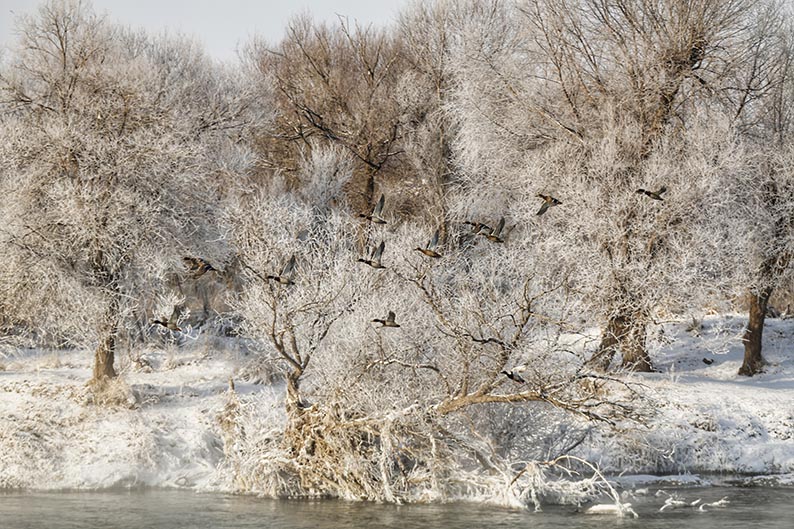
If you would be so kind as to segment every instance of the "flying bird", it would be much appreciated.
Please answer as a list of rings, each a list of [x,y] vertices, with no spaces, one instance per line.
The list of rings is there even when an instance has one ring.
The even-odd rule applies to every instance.
[[[395,322],[395,314],[393,311],[389,311],[387,316],[385,320],[379,319],[373,319],[372,322],[380,323],[384,327],[392,327],[396,328],[401,326]]]
[[[526,382],[520,374],[521,369],[516,369],[508,371],[504,370],[500,372],[503,374],[508,378],[513,381],[517,383],[524,384]]]
[[[661,195],[664,194],[667,190],[666,186],[661,186],[658,191],[654,191],[646,190],[641,188],[637,189],[636,193],[640,194],[644,194],[652,199],[662,201],[663,199]]]
[[[550,207],[555,206],[562,204],[562,202],[556,198],[550,195],[545,195],[540,193],[536,195],[544,200],[543,204],[537,213],[538,216],[543,215]]]
[[[180,306],[175,306],[170,317],[166,320],[165,318],[159,319],[155,319],[150,322],[153,324],[160,325],[166,328],[171,331],[182,332],[182,329],[178,326],[177,322],[182,311]]]
[[[374,250],[369,259],[360,258],[356,261],[362,262],[372,267],[377,269],[381,269],[386,268],[381,264],[381,259],[385,246],[385,241],[381,241],[380,245]]]
[[[504,239],[500,236],[506,222],[503,216],[496,227],[492,229],[487,233],[483,231],[479,232],[483,235],[490,241],[500,243],[504,243]]]
[[[373,209],[371,214],[365,214],[363,213],[359,214],[359,218],[364,218],[368,220],[377,224],[386,224],[387,222],[382,217],[382,212],[385,202],[385,195],[381,194],[380,198]]]
[[[283,285],[293,285],[294,283],[292,280],[292,275],[294,271],[296,259],[294,253],[289,260],[283,268],[279,275],[268,275],[266,279],[271,279]]]
[[[471,230],[474,235],[484,232],[489,232],[492,228],[485,224],[477,221],[466,221],[463,223],[472,226]]]
[[[442,255],[435,250],[437,246],[439,237],[439,230],[436,230],[433,236],[427,244],[425,248],[418,247],[414,249],[420,252],[429,257],[434,258],[440,258]]]
[[[218,270],[212,266],[209,262],[202,258],[198,257],[184,256],[183,261],[190,272],[192,272],[192,278],[198,278],[202,276],[206,273],[212,271],[218,272]]]

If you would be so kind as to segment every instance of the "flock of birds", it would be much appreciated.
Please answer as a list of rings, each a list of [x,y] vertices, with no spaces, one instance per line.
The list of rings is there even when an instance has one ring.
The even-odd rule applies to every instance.
[[[465,221],[465,224],[470,225],[473,236],[481,235],[492,242],[504,244],[505,240],[502,234],[505,224],[505,219],[503,216],[494,228],[482,222],[476,221]],[[430,258],[437,259],[443,257],[438,248],[440,233],[437,228],[433,235],[425,245],[413,249]],[[381,242],[369,255],[356,260],[376,269],[383,269],[382,258],[385,247],[385,241]],[[387,224],[383,216],[383,211],[385,203],[385,195],[383,193],[370,213],[363,213],[358,216],[376,224]],[[543,215],[550,207],[562,204],[560,200],[550,195],[538,194],[544,201],[537,215]],[[371,322],[381,324],[382,327],[397,328],[401,326],[396,322],[396,316],[393,311],[389,311],[385,319],[376,318]],[[516,373],[516,377],[521,378]]]
[[[465,224],[472,226],[471,230],[473,235],[484,235],[490,242],[505,243],[502,233],[505,225],[505,219],[503,216],[494,228],[482,222],[476,221],[464,221]],[[430,258],[441,258],[442,254],[437,249],[440,234],[438,228],[424,247],[416,247],[415,250]],[[360,217],[377,224],[386,224],[387,222],[382,215],[386,195],[381,194],[380,198],[371,213],[358,215]],[[374,268],[385,268],[382,264],[381,259],[386,243],[382,241],[367,258],[359,258],[357,262],[362,262]],[[537,215],[542,215],[552,206],[561,205],[561,201],[550,195],[538,194],[544,201]],[[372,320],[379,322],[383,320]]]
[[[495,243],[505,243],[503,233],[506,218],[502,217],[494,228],[480,221],[465,221],[464,224],[471,226],[472,236],[482,235],[488,240]],[[278,274],[274,274],[263,276],[254,270],[257,276],[266,281],[273,281],[284,286],[294,285],[293,276],[296,265],[296,258],[293,254]],[[194,280],[209,272],[220,272],[203,258],[187,256],[182,259]],[[386,195],[382,194],[370,213],[362,213],[358,216],[374,224],[388,224],[383,215]],[[382,241],[369,255],[356,260],[376,269],[385,269],[382,259],[386,241]],[[433,235],[424,247],[416,247],[415,250],[430,258],[437,259],[443,257],[438,248],[440,232],[437,228]],[[152,324],[161,326],[171,331],[182,332],[178,324],[180,312],[176,307],[170,317],[152,320]],[[560,200],[551,195],[540,193],[536,196],[544,200],[536,215],[541,216],[551,208],[563,204]],[[379,323],[382,327],[399,328],[395,312],[389,311],[385,319],[377,318],[370,320],[374,323]],[[636,193],[645,195],[652,199],[662,201],[662,196],[668,189],[663,186],[656,191],[637,189]],[[513,370],[500,372],[512,381],[522,384],[526,382],[521,375],[521,369],[517,368]]]
[[[671,494],[661,488],[655,494],[656,498],[663,495],[668,495],[663,505],[659,508],[659,512],[689,508],[702,512],[707,512],[712,508],[723,508],[731,503],[726,496],[717,501],[711,502],[704,502],[699,498],[693,501],[686,501],[676,493]],[[587,515],[611,515],[624,516],[629,515],[635,518],[640,516],[632,509],[632,503],[617,501],[613,503],[592,505],[582,512]],[[637,496],[643,496],[648,494],[648,489],[638,489],[633,493],[625,491],[620,495]]]

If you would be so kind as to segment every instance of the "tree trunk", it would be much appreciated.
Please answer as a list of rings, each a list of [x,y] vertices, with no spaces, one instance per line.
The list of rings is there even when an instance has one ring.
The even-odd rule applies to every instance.
[[[619,314],[610,318],[604,331],[603,330],[601,341],[596,351],[587,363],[590,366],[600,371],[607,371],[609,367],[621,341],[626,333],[626,315]]]
[[[646,326],[642,317],[635,314],[621,313],[617,315],[610,317],[600,343],[596,351],[586,364],[600,371],[607,371],[617,351],[620,350],[622,354],[622,367],[635,371],[646,372],[653,371],[652,363],[647,352],[645,335],[646,331]]]
[[[117,296],[113,296],[110,301],[103,320],[101,323],[99,335],[99,343],[95,352],[92,381],[100,381],[107,378],[115,378],[117,375],[113,366],[115,349],[119,320],[119,304]]]
[[[93,379],[97,381],[107,378],[115,378],[117,375],[113,366],[114,360],[115,338],[114,334],[109,334],[100,340],[100,342],[95,352],[95,358],[93,372]]]
[[[374,207],[375,203],[375,178],[374,173],[371,169],[367,169],[367,173],[365,189],[365,201],[366,209],[370,210]]]
[[[632,322],[623,338],[621,346],[622,350],[622,367],[633,371],[644,372],[651,372],[654,370],[646,347],[646,324],[639,318],[633,318]]]
[[[286,407],[289,416],[299,416],[304,406],[301,400],[299,390],[300,379],[302,371],[291,371],[287,376],[287,392]]]
[[[302,370],[295,370],[288,373],[287,378],[287,397],[285,403],[288,421],[285,429],[284,438],[288,450],[294,455],[304,454],[310,456],[314,454],[314,442],[311,435],[307,430],[311,431],[311,417],[308,413],[300,397],[299,390],[300,378],[303,372]]]
[[[749,310],[748,324],[743,336],[744,348],[744,361],[738,372],[739,375],[752,376],[760,372],[763,366],[764,362],[762,355],[762,337],[768,302],[772,292],[772,287],[767,287],[754,294],[750,293],[749,298],[750,305]]]

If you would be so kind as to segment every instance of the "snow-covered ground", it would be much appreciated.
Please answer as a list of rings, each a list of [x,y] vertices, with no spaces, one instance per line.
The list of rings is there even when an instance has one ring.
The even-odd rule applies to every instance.
[[[229,378],[251,359],[219,340],[199,339],[184,347],[149,348],[136,357],[116,360],[122,375],[110,403],[94,404],[85,383],[90,377],[91,352],[18,352],[0,360],[0,488],[69,489],[93,489],[120,486],[160,486],[212,490],[228,490],[229,479],[223,470],[223,431],[220,418],[230,398]],[[623,432],[595,433],[578,453],[612,474],[625,473],[618,481],[631,488],[659,479],[686,484],[700,484],[731,479],[794,483],[794,320],[768,320],[764,352],[769,364],[765,374],[752,378],[737,377],[742,350],[737,336],[745,320],[739,315],[706,318],[702,329],[687,330],[688,323],[668,324],[658,329],[661,346],[653,355],[660,373],[630,376],[633,381],[642,385],[656,412],[646,426],[632,427]],[[235,390],[242,399],[261,407],[278,406],[277,392],[268,384],[243,383],[235,377]]]
[[[633,381],[642,385],[656,412],[647,427],[634,428],[621,434],[598,435],[580,455],[599,463],[603,469],[612,473],[684,474],[677,480],[683,483],[692,482],[691,474],[722,474],[727,476],[697,477],[696,482],[739,479],[764,481],[764,476],[777,483],[791,483],[794,475],[794,320],[768,319],[764,334],[764,356],[769,364],[763,374],[750,378],[736,375],[744,356],[740,336],[747,317],[740,315],[706,317],[695,330],[691,323],[668,324],[659,328],[658,342],[662,344],[652,355],[659,373],[635,375]]]
[[[183,349],[171,348],[146,350],[137,360],[123,358],[120,382],[111,396],[112,402],[99,405],[91,402],[91,393],[84,384],[90,377],[91,353],[86,351],[49,353],[33,352],[0,361],[0,433],[0,487],[18,487],[42,489],[102,488],[117,486],[154,486],[216,488],[216,468],[223,456],[218,416],[228,399],[229,378],[243,361],[237,353],[209,347],[192,346]],[[238,383],[235,391],[245,393],[262,387]]]

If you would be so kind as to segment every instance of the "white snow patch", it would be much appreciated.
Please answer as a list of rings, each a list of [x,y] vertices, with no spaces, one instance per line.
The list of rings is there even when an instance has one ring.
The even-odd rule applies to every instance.
[[[627,379],[645,386],[645,395],[650,398],[656,411],[646,427],[627,426],[627,430],[618,433],[599,430],[577,456],[599,462],[603,471],[660,474],[732,473],[786,475],[794,472],[794,320],[768,319],[764,335],[764,356],[768,364],[763,374],[746,378],[737,374],[744,350],[739,336],[747,319],[740,315],[706,317],[698,336],[686,331],[687,323],[667,324],[660,328],[661,342],[668,344],[651,353],[659,373],[629,375]],[[708,365],[703,358],[714,361]]]
[[[144,362],[127,362],[122,369],[118,390],[122,398],[114,405],[99,405],[91,403],[91,393],[84,383],[90,378],[91,353],[86,351],[61,352],[56,355],[31,352],[35,359],[31,362],[20,356],[0,374],[0,473],[0,488],[53,489],[96,489],[120,486],[184,487],[217,491],[222,480],[216,470],[224,455],[217,416],[228,399],[228,381],[239,364],[237,354],[222,351],[156,350],[143,353]],[[236,381],[236,391],[245,394],[258,393],[263,387]]]
[[[94,405],[85,383],[90,377],[91,352],[17,351],[3,359],[0,381],[0,488],[59,489],[94,489],[118,486],[159,486],[221,491],[233,489],[233,466],[223,455],[235,453],[235,445],[224,447],[224,434],[218,418],[230,399],[228,379],[251,361],[233,347],[201,345],[201,338],[182,348],[168,347],[137,351],[135,358],[120,357],[121,375],[115,405]],[[656,411],[646,426],[628,425],[618,431],[596,428],[574,455],[596,462],[602,471],[620,475],[612,480],[630,490],[647,484],[697,486],[710,485],[712,473],[722,473],[722,484],[733,478],[737,484],[794,484],[794,320],[767,320],[764,354],[769,363],[765,373],[753,378],[737,376],[743,350],[738,336],[745,320],[740,316],[707,317],[698,337],[686,331],[686,323],[668,324],[661,328],[663,346],[651,353],[660,373],[628,375],[626,379],[638,383]],[[235,381],[240,410],[254,418],[245,425],[259,431],[245,432],[249,443],[278,431],[281,387]],[[702,358],[714,360],[708,366]]]

